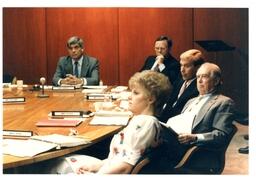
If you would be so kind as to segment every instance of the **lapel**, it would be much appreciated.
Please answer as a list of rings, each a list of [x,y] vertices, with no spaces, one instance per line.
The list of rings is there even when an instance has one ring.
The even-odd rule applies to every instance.
[[[177,104],[181,101],[183,101],[181,100],[185,98],[190,95],[191,95],[191,94],[196,87],[196,79],[194,79],[191,83],[185,90],[181,95],[177,102]],[[184,83],[181,83],[181,87],[182,85]],[[180,86],[179,90],[181,88]],[[178,94],[177,95],[178,97]]]
[[[65,65],[66,74],[73,74],[73,69],[72,60],[70,56],[69,55],[66,59],[65,63],[64,67]]]
[[[82,66],[81,71],[81,76],[80,74],[81,77],[85,77],[89,69],[89,61],[88,57],[84,55],[83,58]]]
[[[196,117],[195,118],[192,125],[192,129],[194,129],[201,121],[205,115],[209,110],[214,103],[216,102],[219,95],[215,95],[211,96],[208,100],[208,102],[207,100],[205,105],[203,105],[203,106]]]

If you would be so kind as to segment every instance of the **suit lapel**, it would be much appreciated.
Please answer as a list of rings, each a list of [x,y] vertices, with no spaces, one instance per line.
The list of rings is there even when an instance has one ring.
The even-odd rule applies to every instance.
[[[187,96],[191,94],[191,93],[194,89],[194,88],[196,85],[196,80],[193,80],[191,83],[185,90],[181,95],[179,99],[177,101],[176,105],[180,103],[178,102],[183,100],[182,99],[187,97]],[[181,85],[183,84],[182,82]]]
[[[81,71],[81,77],[82,77],[86,76],[87,72],[89,69],[89,61],[88,57],[84,55],[83,58],[82,66]]]
[[[201,121],[205,115],[209,110],[211,107],[216,101],[219,95],[215,95],[211,97],[210,96],[210,100],[209,98],[205,105],[203,105],[203,106],[196,117],[195,118],[193,122],[192,129],[194,129]]]
[[[68,56],[66,60],[65,68],[66,70],[66,74],[73,74],[73,70],[72,59]]]

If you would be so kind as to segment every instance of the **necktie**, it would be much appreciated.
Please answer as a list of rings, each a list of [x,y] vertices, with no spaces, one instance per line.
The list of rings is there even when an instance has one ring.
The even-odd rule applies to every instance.
[[[180,97],[183,92],[184,92],[188,85],[188,83],[189,82],[185,81],[182,86],[178,95],[178,99]]]
[[[74,74],[78,79],[78,62],[77,61],[73,64],[75,64],[75,69]]]

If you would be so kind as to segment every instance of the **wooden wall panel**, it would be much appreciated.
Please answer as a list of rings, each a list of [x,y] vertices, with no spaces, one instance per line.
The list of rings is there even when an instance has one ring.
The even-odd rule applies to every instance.
[[[18,79],[24,80],[24,83],[30,83],[28,84],[38,83],[41,76],[46,76],[46,59],[45,28],[45,10],[42,8],[3,8],[3,72],[17,76]]]
[[[227,9],[223,8],[221,9],[195,9],[194,20],[194,34],[195,40],[213,40],[215,39],[224,41],[228,44],[237,48],[233,51],[216,52],[218,53],[204,51],[210,60],[216,63],[221,67],[223,75],[223,93],[236,101],[239,110],[244,113],[248,113],[248,9],[241,9],[243,8],[235,9]],[[201,48],[197,46],[197,44],[196,47]]]
[[[67,55],[66,42],[69,37],[76,35],[81,37],[85,42],[85,52],[89,55],[97,58],[100,62],[100,75],[104,83],[110,85],[114,84],[118,84],[118,54],[118,35],[117,12],[117,8],[49,8],[46,10],[47,16],[47,41],[48,69],[48,78],[52,78],[55,71],[57,62],[60,56]]]
[[[201,49],[206,55],[210,61],[216,62],[222,68],[224,81],[223,92],[235,100],[238,105],[239,111],[248,112],[248,9],[238,8],[198,8],[194,9],[188,8],[45,8],[3,8],[3,72],[13,74],[28,84],[38,83],[40,76],[47,76],[47,83],[51,84],[52,77],[55,71],[57,62],[59,57],[67,54],[66,47],[66,42],[69,37],[75,35],[81,36],[85,41],[85,50],[88,54],[97,58],[100,60],[100,74],[105,84],[111,85],[115,84],[126,85],[130,77],[141,68],[146,57],[155,53],[153,48],[155,38],[163,34],[171,37],[174,43],[172,53],[178,60],[180,54],[184,51],[193,47]],[[207,39],[219,39],[223,40],[229,44],[236,47],[236,51],[228,52],[208,53],[192,42],[195,40],[205,40]]]
[[[139,71],[143,64],[147,56],[154,54],[154,42],[157,37],[161,35],[166,35],[172,38],[173,42],[172,54],[179,60],[179,55],[184,51],[192,47],[193,46],[192,41],[193,34],[192,25],[192,9],[188,9],[156,8],[119,8],[119,56],[120,78],[120,83],[126,86],[129,79],[135,72]]]

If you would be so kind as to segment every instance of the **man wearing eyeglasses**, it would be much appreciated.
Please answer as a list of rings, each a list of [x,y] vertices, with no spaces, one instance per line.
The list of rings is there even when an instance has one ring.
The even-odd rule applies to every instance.
[[[147,70],[152,70],[160,72],[167,76],[172,84],[173,84],[176,79],[180,76],[180,65],[178,61],[171,55],[172,40],[170,39],[166,36],[159,36],[155,41],[154,49],[155,51],[155,55],[151,56],[148,57],[145,62],[143,67],[142,67],[140,71]]]

